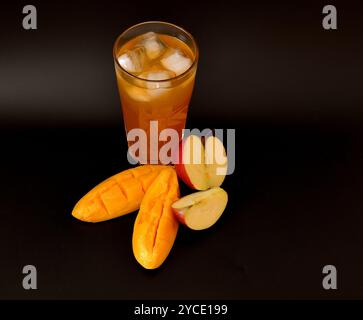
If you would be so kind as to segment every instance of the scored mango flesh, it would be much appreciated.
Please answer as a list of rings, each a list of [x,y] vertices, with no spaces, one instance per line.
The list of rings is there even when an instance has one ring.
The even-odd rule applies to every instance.
[[[154,269],[159,267],[164,261],[168,255],[174,243],[177,233],[179,224],[174,215],[171,206],[179,197],[179,188],[177,176],[175,170],[170,167],[161,171],[158,176],[153,182],[147,191],[141,203],[140,209],[135,222],[132,242],[134,255],[137,261],[146,269]]]
[[[140,206],[142,200],[147,190],[159,174],[167,166],[157,165],[142,165],[119,173],[107,179],[96,186],[83,197],[79,201],[73,209],[72,214],[77,219],[87,222],[99,222],[109,220],[137,210]]]

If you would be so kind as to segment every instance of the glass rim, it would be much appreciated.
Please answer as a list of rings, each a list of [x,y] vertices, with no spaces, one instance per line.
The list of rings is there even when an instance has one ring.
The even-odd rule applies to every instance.
[[[174,24],[168,22],[160,21],[154,20],[156,21],[150,20],[152,21],[147,21],[136,24],[128,28],[119,35],[116,39],[113,48],[113,54],[114,60],[118,67],[129,76],[138,80],[153,83],[160,83],[177,80],[182,78],[197,64],[199,53],[199,49],[196,41],[192,35],[187,31],[181,27]],[[116,56],[116,46],[121,38],[129,31],[139,26],[147,24],[151,24],[152,23],[156,23],[170,26],[180,30],[190,37],[195,47],[195,55],[192,63],[187,70],[180,74],[174,77],[160,80],[151,80],[142,78],[135,75],[131,73],[122,67],[119,62]]]

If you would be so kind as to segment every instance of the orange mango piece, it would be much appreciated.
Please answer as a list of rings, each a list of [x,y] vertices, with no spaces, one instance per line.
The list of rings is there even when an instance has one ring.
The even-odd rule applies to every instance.
[[[86,222],[99,222],[109,220],[137,210],[139,208],[145,193],[155,179],[162,170],[165,170],[166,166],[158,165],[143,165],[119,173],[107,179],[96,186],[83,197],[79,201],[75,206],[72,212],[73,217]]]
[[[134,255],[137,261],[146,269],[154,269],[159,267],[164,261],[168,255],[175,241],[179,224],[174,215],[171,206],[179,197],[179,188],[177,176],[174,168],[169,167],[159,173],[158,177],[155,179],[147,191],[141,203],[140,209],[135,222],[134,227],[132,243]]]

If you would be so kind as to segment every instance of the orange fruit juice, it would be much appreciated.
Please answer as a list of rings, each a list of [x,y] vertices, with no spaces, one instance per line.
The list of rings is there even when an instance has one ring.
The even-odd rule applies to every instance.
[[[189,104],[193,89],[196,70],[196,55],[186,43],[174,36],[159,33],[147,32],[131,39],[118,48],[115,53],[117,59],[115,63],[118,87],[121,100],[123,114],[126,133],[135,128],[143,129],[147,137],[148,158],[143,162],[148,163],[150,159],[150,121],[157,121],[158,135],[164,129],[174,129],[182,139],[182,131],[185,125]],[[158,142],[158,149],[167,142]],[[134,143],[129,141],[129,147]]]

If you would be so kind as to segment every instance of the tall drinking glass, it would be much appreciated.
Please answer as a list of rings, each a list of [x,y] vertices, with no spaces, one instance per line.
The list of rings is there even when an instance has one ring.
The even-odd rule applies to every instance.
[[[185,124],[190,100],[194,85],[198,59],[198,47],[191,34],[178,26],[165,22],[151,21],[138,24],[124,31],[117,39],[114,45],[113,53],[117,80],[123,114],[126,135],[133,129],[141,129],[146,133],[147,143],[147,152],[142,156],[131,153],[131,156],[137,156],[144,163],[154,162],[151,153],[152,148],[159,150],[167,141],[160,142],[158,138],[161,131],[165,129],[173,129],[177,132],[180,140]],[[136,140],[128,141],[129,151]],[[157,140],[156,144],[149,139]]]

